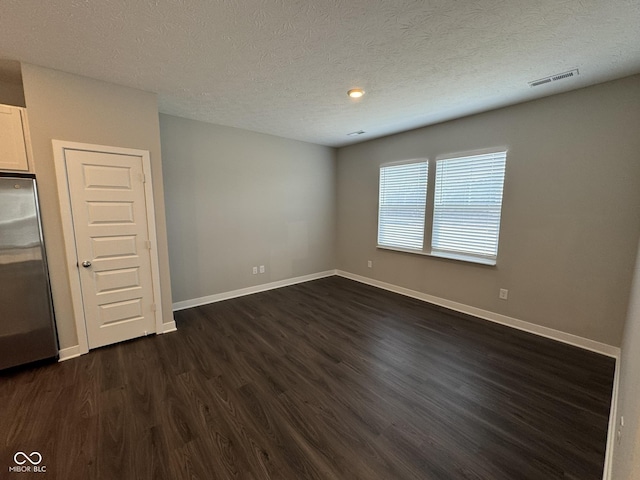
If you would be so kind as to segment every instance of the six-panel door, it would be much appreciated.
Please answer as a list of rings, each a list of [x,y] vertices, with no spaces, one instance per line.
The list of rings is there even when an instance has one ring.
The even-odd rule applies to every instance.
[[[89,348],[94,348],[142,336],[155,331],[155,320],[151,268],[150,247],[147,222],[142,161],[140,156],[69,149],[65,151],[67,173],[76,241],[76,245]]]

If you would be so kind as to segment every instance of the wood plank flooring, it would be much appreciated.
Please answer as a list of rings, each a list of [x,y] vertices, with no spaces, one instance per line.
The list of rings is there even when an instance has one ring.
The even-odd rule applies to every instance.
[[[463,315],[338,277],[333,277],[177,312],[178,332],[140,339],[100,349],[66,362],[0,374],[0,479],[236,479],[257,480],[354,479],[601,480],[614,369],[613,359]],[[9,473],[15,451],[40,451],[47,474]]]

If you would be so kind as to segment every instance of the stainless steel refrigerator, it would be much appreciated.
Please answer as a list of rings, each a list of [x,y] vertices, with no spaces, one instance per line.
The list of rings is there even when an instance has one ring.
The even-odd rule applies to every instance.
[[[39,211],[35,178],[26,176],[0,176],[0,370],[19,365],[58,356],[58,349],[48,274]]]

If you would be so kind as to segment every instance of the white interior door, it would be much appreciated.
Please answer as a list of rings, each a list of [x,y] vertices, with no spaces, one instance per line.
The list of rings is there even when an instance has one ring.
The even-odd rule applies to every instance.
[[[85,322],[89,348],[94,348],[145,335],[156,331],[156,324],[153,279],[151,268],[151,246],[144,185],[143,156],[108,152],[66,149],[64,153],[74,233]]]

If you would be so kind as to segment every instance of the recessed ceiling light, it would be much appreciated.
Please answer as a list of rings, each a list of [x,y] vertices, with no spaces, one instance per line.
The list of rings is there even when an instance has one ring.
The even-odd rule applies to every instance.
[[[365,93],[365,91],[361,89],[357,88],[353,89],[352,89],[347,92],[348,96],[352,98],[358,98],[362,97]]]

